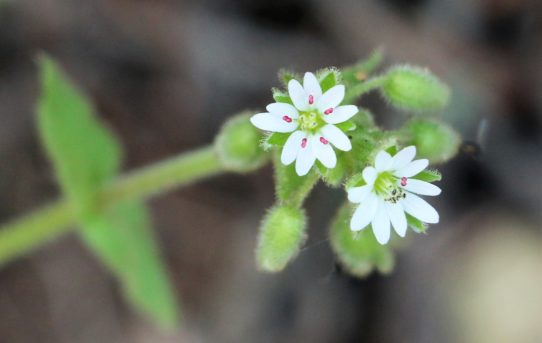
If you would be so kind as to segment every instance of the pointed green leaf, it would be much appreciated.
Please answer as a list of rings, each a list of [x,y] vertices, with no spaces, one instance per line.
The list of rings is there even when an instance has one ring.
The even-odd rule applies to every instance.
[[[42,81],[42,91],[38,108],[38,127],[48,154],[54,165],[58,179],[64,193],[76,210],[77,219],[84,228],[81,232],[81,237],[101,260],[121,282],[126,298],[140,311],[147,315],[162,327],[172,327],[177,321],[177,311],[172,291],[150,231],[146,210],[141,204],[118,204],[113,207],[100,208],[99,192],[105,184],[115,178],[120,165],[121,149],[116,139],[97,119],[91,103],[77,88],[73,86],[52,59],[42,55],[40,62]]]
[[[119,279],[122,285],[125,296],[137,309],[151,318],[161,327],[165,329],[175,328],[178,323],[179,316],[177,311],[176,300],[152,233],[149,216],[144,205],[136,202],[121,204],[107,210],[93,218],[85,220],[81,234],[85,242],[94,252],[98,254],[104,263]]]
[[[288,94],[276,88],[271,89],[273,93],[273,97],[276,102],[283,103],[293,104],[293,103]]]

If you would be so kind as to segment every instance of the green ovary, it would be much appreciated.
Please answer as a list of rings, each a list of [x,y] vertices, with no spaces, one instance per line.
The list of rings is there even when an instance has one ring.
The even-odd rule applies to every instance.
[[[378,196],[382,198],[388,202],[395,203],[406,196],[404,190],[397,185],[397,178],[389,172],[381,172],[377,177],[374,184],[374,189]]]
[[[307,112],[301,112],[298,119],[299,125],[301,130],[314,133],[320,129],[320,128],[326,124],[324,120],[321,118],[321,114],[317,112],[313,111]]]

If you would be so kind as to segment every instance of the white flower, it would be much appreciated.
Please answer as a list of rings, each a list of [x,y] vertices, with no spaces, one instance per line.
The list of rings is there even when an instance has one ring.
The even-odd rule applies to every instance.
[[[283,103],[272,103],[266,107],[268,112],[256,114],[250,118],[253,125],[263,130],[284,133],[291,133],[282,149],[281,162],[286,166],[296,161],[295,167],[297,174],[301,176],[307,174],[317,159],[327,168],[335,168],[337,159],[335,153],[331,145],[340,150],[348,151],[352,148],[350,140],[341,130],[334,125],[347,121],[358,112],[358,108],[353,105],[339,106],[345,95],[345,85],[336,85],[323,94],[319,83],[314,74],[308,72],[304,75],[303,86],[296,80],[290,80],[288,87],[289,95],[294,105]]]
[[[362,175],[366,184],[360,187],[355,187],[348,189],[348,198],[351,202],[360,204],[354,213],[350,225],[352,231],[359,231],[371,224],[377,241],[381,244],[386,244],[390,238],[390,223],[400,237],[404,237],[407,229],[407,221],[405,212],[423,222],[428,223],[438,223],[439,216],[436,210],[424,200],[415,194],[431,196],[435,196],[441,193],[441,189],[430,183],[413,178],[428,166],[428,159],[413,160],[417,151],[414,146],[410,146],[400,151],[393,157],[385,151],[379,152],[375,160],[375,167],[369,166],[364,169]]]

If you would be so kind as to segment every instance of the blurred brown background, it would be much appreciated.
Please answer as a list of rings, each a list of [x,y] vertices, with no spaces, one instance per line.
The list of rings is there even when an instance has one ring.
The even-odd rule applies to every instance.
[[[327,224],[344,194],[318,186],[307,204],[310,215],[309,242],[295,262],[279,275],[258,274],[252,259],[259,220],[274,199],[270,167],[248,176],[225,175],[151,201],[157,235],[183,308],[183,331],[170,334],[160,333],[126,307],[115,282],[72,233],[0,270],[0,343],[41,342],[465,342],[542,342],[542,152],[542,2],[535,0],[366,0],[184,1],[162,0],[0,0],[0,218],[4,221],[46,203],[59,195],[51,170],[38,141],[33,118],[38,88],[35,55],[44,49],[60,61],[71,77],[92,96],[104,119],[121,137],[126,149],[125,169],[135,168],[210,142],[226,117],[246,108],[259,109],[271,101],[270,87],[279,85],[275,75],[281,66],[303,71],[352,63],[378,47],[384,47],[388,63],[412,63],[428,67],[453,88],[452,105],[443,115],[468,141],[459,157],[443,167],[443,195],[433,201],[443,219],[424,237],[409,233],[411,246],[398,253],[396,270],[389,276],[374,275],[362,281],[349,278],[337,268],[326,238]],[[375,110],[379,124],[395,128],[405,120],[372,93],[359,103]]]

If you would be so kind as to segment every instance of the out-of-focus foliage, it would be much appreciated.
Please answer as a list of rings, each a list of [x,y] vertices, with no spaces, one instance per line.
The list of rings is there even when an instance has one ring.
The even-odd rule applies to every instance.
[[[45,147],[54,165],[59,182],[64,192],[73,205],[79,223],[84,229],[80,231],[82,238],[93,251],[120,281],[127,299],[139,310],[151,318],[162,327],[173,327],[177,324],[178,316],[173,293],[151,232],[147,211],[142,203],[122,203],[108,208],[100,199],[100,191],[106,183],[115,178],[120,166],[121,149],[116,139],[97,119],[89,100],[69,82],[51,58],[42,55],[40,62],[42,77],[42,93],[39,101],[38,114],[38,125]]]

